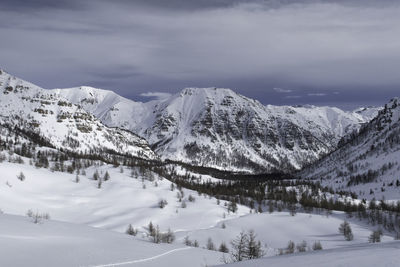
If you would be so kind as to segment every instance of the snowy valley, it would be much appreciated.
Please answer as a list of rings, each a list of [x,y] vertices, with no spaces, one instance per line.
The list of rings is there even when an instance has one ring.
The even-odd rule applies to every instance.
[[[400,100],[394,99],[384,106],[345,111],[332,107],[302,106],[267,106],[227,89],[207,88],[187,88],[172,96],[143,103],[124,98],[110,91],[86,87],[46,90],[0,70],[0,251],[0,266],[93,266],[291,266],[295,260],[298,266],[353,266],[361,263],[365,266],[397,266],[400,234],[399,130],[400,120]]]

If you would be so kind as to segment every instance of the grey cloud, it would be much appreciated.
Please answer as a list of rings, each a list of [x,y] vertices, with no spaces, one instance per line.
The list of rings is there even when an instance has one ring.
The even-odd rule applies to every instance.
[[[275,87],[276,88],[273,88],[274,91],[278,93],[289,93],[294,91],[290,89],[287,89]]]
[[[329,93],[331,102],[352,99],[356,102],[362,100],[353,95],[368,91],[363,97],[376,101],[385,101],[400,87],[400,78],[397,71],[400,67],[400,7],[396,1],[311,1],[304,0],[292,1],[243,0],[227,1],[151,0],[125,1],[121,0],[73,1],[7,1],[0,2],[0,34],[5,38],[0,45],[0,60],[2,67],[13,73],[45,87],[68,87],[83,84],[106,87],[129,97],[142,97],[141,93],[165,91],[174,92],[189,86],[205,86],[231,87],[241,93],[268,103],[286,103],[295,104],[301,101],[325,101],[324,97],[285,98],[266,88],[280,88],[288,93],[295,92],[297,96],[315,93],[341,92],[337,95]]]
[[[23,11],[43,9],[67,9],[72,10],[81,9],[85,7],[87,2],[89,1],[70,0],[1,0],[0,5],[1,9],[4,10],[19,11],[17,12]]]
[[[318,97],[322,96],[326,96],[328,94],[324,93],[309,93],[306,95],[311,96],[318,96]]]
[[[171,96],[171,93],[161,92],[147,92],[145,93],[141,93],[140,96],[145,97],[147,97],[159,99],[163,99],[167,98]]]

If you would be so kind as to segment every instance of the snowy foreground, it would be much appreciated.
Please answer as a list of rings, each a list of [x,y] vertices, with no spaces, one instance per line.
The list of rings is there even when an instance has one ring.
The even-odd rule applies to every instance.
[[[200,196],[196,192],[184,189],[184,197],[187,207],[183,208],[177,197],[178,189],[171,189],[171,182],[165,179],[160,179],[154,173],[153,182],[131,174],[129,169],[114,168],[110,165],[93,166],[86,169],[86,175],[81,175],[77,184],[75,174],[52,172],[47,169],[38,169],[28,164],[28,160],[24,159],[26,164],[20,164],[5,162],[1,163],[0,189],[0,209],[5,213],[0,215],[0,266],[138,266],[208,266],[222,264],[223,253],[203,249],[210,237],[217,248],[224,241],[230,249],[230,242],[242,231],[254,230],[269,258],[242,266],[291,266],[295,258],[298,266],[349,266],[342,258],[352,263],[359,257],[376,257],[387,264],[378,266],[400,266],[392,263],[394,259],[391,255],[400,253],[398,243],[392,243],[393,237],[384,234],[381,241],[387,243],[375,246],[368,246],[368,237],[375,228],[361,222],[354,218],[349,220],[354,234],[354,241],[345,241],[343,236],[338,233],[338,228],[345,218],[343,213],[335,212],[331,215],[298,213],[294,217],[286,212],[263,213],[259,214],[251,213],[247,207],[239,206],[237,214],[228,213],[223,200],[218,204],[217,200],[204,195]],[[276,256],[281,248],[285,248],[290,239],[297,244],[305,240],[310,247],[314,241],[320,241],[324,250],[320,252],[307,252],[297,256]],[[169,228],[175,233],[176,239],[172,244],[154,244],[149,239],[147,226],[150,221],[155,225],[159,225],[162,232]],[[52,219],[36,224],[24,214],[30,209],[34,212],[48,213]],[[96,169],[101,176],[108,172],[111,178],[100,186],[92,178]],[[190,247],[183,245],[185,237],[199,242],[199,248]],[[136,237],[123,234],[130,223],[138,232]],[[160,199],[166,199],[168,204],[162,209],[157,205]],[[25,181],[20,181],[17,177],[21,171],[25,174]],[[194,201],[188,201],[190,195],[194,197]],[[315,258],[315,265],[308,264]],[[373,259],[366,262],[373,263]]]
[[[356,266],[371,267],[393,267],[400,266],[400,241],[394,241],[380,244],[366,244],[354,245],[350,247],[346,247],[320,251],[318,252],[312,252],[272,257],[226,265],[222,266],[229,267],[259,267],[264,266],[285,267],[289,266],[308,267],[352,267]]]
[[[68,267],[75,266],[87,267],[126,266],[202,266],[220,263],[220,253],[203,249],[187,247],[181,244],[173,245],[156,244],[135,239],[127,235],[81,225],[52,221],[48,221],[38,224],[32,223],[31,218],[0,214],[0,265],[5,267],[46,266]]]

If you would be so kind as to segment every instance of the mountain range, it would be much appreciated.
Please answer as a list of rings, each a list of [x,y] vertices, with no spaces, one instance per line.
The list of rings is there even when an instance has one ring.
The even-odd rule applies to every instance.
[[[25,136],[36,139],[48,146],[75,153],[86,154],[120,154],[149,159],[157,159],[158,157],[150,148],[146,140],[126,130],[108,127],[106,126],[92,114],[72,103],[68,99],[60,97],[50,90],[46,90],[35,85],[15,77],[9,74],[4,71],[0,71],[0,125],[5,128],[24,133]]]
[[[156,153],[164,159],[169,159],[197,165],[229,170],[265,172],[281,171],[288,172],[300,169],[305,165],[311,163],[335,149],[340,139],[347,134],[356,131],[375,116],[380,108],[364,108],[349,112],[333,107],[299,106],[297,107],[264,105],[259,102],[236,93],[230,89],[216,88],[187,88],[167,98],[143,103],[124,98],[113,92],[89,87],[52,90],[58,95],[82,107],[93,114],[107,126],[118,127],[134,132],[147,140]]]
[[[256,172],[281,172],[290,173],[319,160],[324,156],[336,150],[341,139],[355,133],[377,115],[381,108],[371,107],[348,111],[333,107],[301,106],[282,106],[264,105],[257,101],[223,88],[187,88],[166,98],[147,102],[137,102],[123,97],[111,91],[84,86],[66,89],[44,89],[2,71],[0,77],[1,102],[0,107],[1,123],[10,125],[33,132],[47,140],[52,146],[79,153],[87,153],[95,151],[108,151],[151,159],[166,159],[188,163],[193,165],[217,168],[222,170]]]

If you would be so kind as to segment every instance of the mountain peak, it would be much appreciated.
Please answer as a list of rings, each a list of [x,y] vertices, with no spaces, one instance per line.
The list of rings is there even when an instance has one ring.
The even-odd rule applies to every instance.
[[[179,94],[182,96],[190,95],[188,96],[195,95],[201,95],[199,94],[208,95],[227,95],[236,94],[235,92],[228,88],[207,87],[206,88],[194,87],[193,87],[187,87],[189,88],[184,88]]]
[[[398,107],[400,104],[400,99],[399,97],[395,97],[393,98],[389,101],[388,106],[390,106],[392,109]]]
[[[17,127],[34,135],[43,138],[53,147],[77,153],[86,153],[90,151],[97,153],[102,153],[106,151],[140,157],[153,159],[157,157],[149,147],[145,140],[130,132],[124,130],[108,127],[103,124],[78,103],[74,104],[68,97],[58,93],[64,90],[47,90],[18,78],[8,74],[2,74],[0,78],[0,123],[12,127]],[[73,97],[82,97],[76,92],[85,93],[104,93],[89,87],[81,87],[80,89],[66,90],[66,93]],[[112,93],[117,97],[116,93]]]

